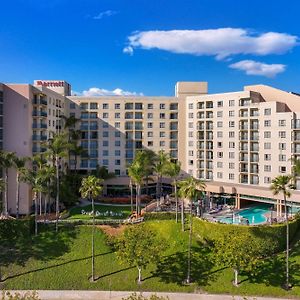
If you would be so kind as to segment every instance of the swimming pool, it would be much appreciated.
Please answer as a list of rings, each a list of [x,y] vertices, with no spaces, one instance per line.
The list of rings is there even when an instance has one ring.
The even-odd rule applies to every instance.
[[[259,206],[255,206],[247,208],[235,213],[229,214],[226,216],[215,218],[220,222],[230,224],[246,224],[248,219],[249,224],[252,225],[256,225],[264,223],[267,221],[267,217],[264,215],[271,212],[271,206],[269,205],[261,205]]]

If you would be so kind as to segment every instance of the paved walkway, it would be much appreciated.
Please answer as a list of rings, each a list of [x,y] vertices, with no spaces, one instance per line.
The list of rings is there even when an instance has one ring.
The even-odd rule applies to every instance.
[[[37,291],[39,296],[42,300],[62,300],[60,299],[69,300],[121,300],[126,297],[132,294],[134,292],[128,292],[124,291],[120,292],[116,291],[76,291],[72,290],[68,291],[51,291],[41,290]],[[170,300],[271,300],[278,299],[282,300],[295,299],[297,298],[279,298],[269,297],[237,296],[225,295],[203,294],[181,293],[155,293],[156,295],[161,296],[168,296]],[[143,292],[143,295],[147,297],[153,294],[153,292]],[[17,291],[22,294],[26,291]]]

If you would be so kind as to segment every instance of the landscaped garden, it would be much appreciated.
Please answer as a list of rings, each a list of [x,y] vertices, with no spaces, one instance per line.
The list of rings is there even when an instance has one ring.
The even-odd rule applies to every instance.
[[[232,225],[213,224],[195,219],[192,250],[191,277],[193,282],[189,285],[185,284],[187,268],[188,231],[182,232],[180,223],[176,224],[174,220],[149,220],[143,224],[148,227],[166,242],[166,248],[158,263],[149,265],[143,272],[143,284],[137,285],[137,269],[132,266],[121,264],[117,258],[115,251],[107,242],[108,231],[98,225],[95,236],[95,275],[96,281],[92,283],[88,280],[91,273],[91,258],[90,249],[92,226],[60,226],[58,234],[52,225],[44,225],[38,236],[29,235],[26,227],[22,230],[15,228],[9,232],[7,227],[0,230],[1,240],[0,264],[2,280],[1,287],[7,289],[58,289],[129,290],[187,292],[204,291],[216,293],[223,293],[253,295],[285,296],[289,295],[300,296],[300,255],[300,244],[294,244],[291,259],[291,273],[293,289],[287,292],[280,287],[284,281],[284,269],[285,265],[283,252],[259,263],[257,268],[250,271],[241,272],[239,288],[232,285],[233,275],[232,270],[224,265],[217,263],[216,254],[209,245],[209,239],[217,235],[213,232],[202,234],[208,230],[213,231],[206,226],[222,226],[218,229],[225,234],[230,233],[232,229],[241,234],[246,231],[253,230],[248,227],[239,227]],[[279,233],[284,233],[284,225],[276,225],[271,227],[266,227],[268,234],[275,236]],[[256,227],[261,229],[261,233],[255,232],[259,239],[263,238],[264,227]],[[294,242],[300,239],[299,230],[294,237]]]

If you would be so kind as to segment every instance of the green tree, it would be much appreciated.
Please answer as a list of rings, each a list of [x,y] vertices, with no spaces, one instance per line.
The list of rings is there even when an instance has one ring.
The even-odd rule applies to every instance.
[[[115,174],[108,171],[107,167],[103,166],[96,165],[96,169],[95,169],[91,171],[91,174],[98,178],[104,179],[104,180],[108,179],[116,177],[115,176]]]
[[[138,270],[138,281],[139,285],[142,281],[142,269],[147,267],[150,263],[154,263],[158,261],[161,257],[162,253],[166,247],[166,242],[145,224],[140,224],[138,225],[128,226],[125,230],[121,237],[118,238],[117,243],[117,251],[116,253],[118,258],[122,263],[127,264],[131,266],[135,266]]]
[[[15,154],[14,152],[9,152],[2,150],[0,152],[0,169],[3,168],[4,170],[4,182],[5,186],[4,193],[3,211],[3,215],[8,216],[8,169],[12,167],[14,162]]]
[[[191,255],[192,233],[192,226],[193,217],[192,212],[193,200],[196,201],[199,194],[203,192],[205,190],[206,186],[204,182],[200,180],[195,179],[195,178],[191,176],[183,180],[178,183],[180,189],[179,193],[182,198],[185,198],[190,200],[190,228],[189,233],[188,254],[188,267],[187,278],[186,282],[189,284],[191,281],[190,275],[191,271]],[[182,229],[184,232],[184,221],[182,225]],[[182,200],[182,206],[184,206],[184,202]]]
[[[95,257],[94,252],[94,245],[95,225],[95,213],[94,200],[100,195],[102,191],[102,187],[101,185],[103,182],[103,180],[91,175],[87,177],[82,179],[82,183],[80,189],[81,196],[84,198],[87,198],[92,200],[92,212],[93,218],[92,239],[92,275],[91,280],[95,282],[95,278],[94,269],[95,271],[94,262]]]
[[[77,171],[77,163],[78,157],[82,155],[87,154],[87,150],[82,147],[82,146],[76,144],[78,143],[72,143],[70,149],[69,153],[71,154],[69,155],[74,155],[74,162],[75,160],[74,168],[75,174]]]
[[[16,169],[16,182],[17,186],[16,191],[16,218],[19,218],[19,213],[20,195],[20,184],[22,176],[26,171],[26,162],[30,159],[27,157],[19,157],[15,156],[13,160],[13,164],[15,169]]]
[[[232,232],[228,232],[223,235],[219,238],[214,241],[214,253],[217,263],[223,266],[227,266],[233,269],[234,275],[234,280],[233,282],[236,287],[239,283],[238,278],[239,272],[244,271],[253,272],[259,261],[262,255],[261,250],[259,243],[259,240],[254,238],[251,234],[247,233],[242,234],[238,234],[233,230]]]
[[[66,134],[62,134],[55,134],[52,139],[49,139],[46,146],[47,146],[46,156],[53,162],[53,166],[55,166],[56,170],[56,231],[58,231],[59,208],[60,199],[59,195],[61,194],[59,193],[60,187],[60,178],[59,173],[61,165],[61,159],[67,157],[68,155],[68,151],[70,148],[70,143],[68,142]]]
[[[151,150],[147,149],[143,149],[142,152],[143,159],[145,171],[145,186],[147,196],[149,193],[149,181],[153,181],[154,180],[150,177],[153,175],[155,163],[157,156],[155,152]]]
[[[294,185],[291,182],[293,178],[291,175],[280,175],[273,179],[270,187],[274,195],[278,195],[278,194],[282,193],[284,200],[285,215],[286,223],[286,276],[285,289],[289,289],[290,286],[289,281],[289,224],[288,215],[287,200],[291,195],[291,190],[294,189]]]
[[[176,224],[178,221],[178,199],[177,184],[177,180],[181,170],[181,164],[180,162],[176,160],[177,161],[170,161],[166,169],[166,174],[173,179],[174,192],[176,205]]]
[[[155,160],[154,167],[154,171],[157,177],[156,194],[157,199],[159,199],[161,197],[162,191],[162,179],[164,175],[168,175],[167,172],[169,160],[169,155],[162,150],[160,150],[157,155]]]

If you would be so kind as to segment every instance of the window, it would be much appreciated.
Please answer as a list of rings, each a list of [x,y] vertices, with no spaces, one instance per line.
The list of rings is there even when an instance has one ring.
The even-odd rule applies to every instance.
[[[161,103],[160,105],[160,109],[165,109],[165,104]]]
[[[170,110],[178,110],[178,104],[176,103],[171,103],[170,106]]]
[[[271,182],[271,177],[264,177],[264,183],[266,184],[270,184]]]
[[[193,135],[193,131],[189,131],[188,133],[188,137],[191,137],[192,139]]]
[[[217,157],[219,158],[223,158],[223,152],[217,152]]]
[[[107,131],[103,131],[103,132],[102,136],[105,137],[109,137],[109,132]]]
[[[217,103],[217,107],[223,107],[223,101],[218,101]]]
[[[121,143],[121,141],[120,140],[116,140],[115,142],[115,146],[118,147],[120,147]]]
[[[223,177],[223,173],[221,172],[217,172],[217,178],[222,179]]]
[[[165,145],[165,141],[160,141],[160,147],[164,147]]]
[[[118,119],[120,118],[120,113],[115,113],[115,118]]]
[[[133,103],[125,103],[125,109],[128,110],[132,110],[133,108]]]
[[[121,155],[121,151],[119,150],[115,150],[115,156],[120,156]]]
[[[217,142],[217,146],[218,148],[222,148],[222,142]]]
[[[223,127],[223,122],[222,121],[218,121],[217,124],[218,129],[219,128]]]
[[[286,138],[286,132],[284,131],[279,131],[279,138]]]
[[[264,165],[264,171],[267,172],[271,172],[271,165]]]
[[[235,168],[235,164],[231,162],[229,164],[229,169],[234,169]]]
[[[109,104],[107,103],[103,103],[102,107],[104,108],[102,109],[108,109],[109,108]]]
[[[103,140],[102,145],[105,147],[109,146],[109,141],[107,140]]]
[[[265,144],[264,142],[264,149],[271,149],[271,143],[270,142],[266,142]]]
[[[234,173],[229,173],[229,180],[234,180]]]
[[[229,131],[229,138],[234,138],[235,136],[235,132],[233,131]]]
[[[189,150],[188,153],[189,156],[193,156],[193,150]]]
[[[189,109],[193,109],[193,103],[189,103],[188,106]]]
[[[231,107],[235,105],[235,100],[229,100],[229,106]]]
[[[120,103],[116,103],[114,107],[116,108],[114,109],[120,109]]]
[[[102,156],[108,156],[109,155],[109,151],[107,150],[103,150],[102,154],[104,155]]]
[[[135,103],[135,109],[138,110],[142,110],[143,108],[143,104],[141,103]]]
[[[271,120],[265,120],[264,123],[265,128],[266,127],[270,127],[271,125]]]
[[[222,138],[223,136],[223,132],[221,131],[217,131],[217,136],[218,138]]]
[[[148,113],[147,115],[148,119],[152,119],[153,117],[153,113]]]
[[[109,126],[110,125],[106,122],[103,122],[102,127],[104,128],[108,128]]]
[[[90,103],[90,109],[98,109],[98,103]]]
[[[270,161],[271,159],[271,154],[265,154],[264,157],[265,162],[266,161]]]
[[[229,157],[230,159],[234,159],[235,157],[235,152],[229,152]]]
[[[279,150],[286,150],[286,143],[279,143]]]
[[[264,110],[264,115],[271,115],[271,109],[269,108],[265,109]]]
[[[229,148],[235,148],[235,142],[229,142]]]
[[[165,123],[164,122],[160,122],[160,128],[165,128]]]
[[[120,122],[115,122],[115,128],[120,128]]]
[[[280,166],[279,168],[279,172],[282,173],[286,173],[287,169],[286,166]]]
[[[229,121],[229,127],[231,127],[231,128],[235,126],[235,122],[233,121]]]
[[[160,132],[160,137],[165,137],[165,132]]]
[[[192,141],[188,141],[188,145],[189,147],[193,147],[194,146],[194,142]]]
[[[147,123],[147,128],[153,128],[153,124],[154,123],[151,122]]]
[[[109,116],[109,114],[107,113],[103,113],[103,118],[108,118]]]
[[[153,137],[153,132],[148,132],[147,135],[149,137]]]
[[[193,118],[193,113],[189,113],[188,116],[188,118]]]
[[[234,111],[229,111],[229,117],[234,117]]]
[[[165,119],[165,113],[160,113],[160,119]]]
[[[279,155],[279,161],[286,161],[286,155],[280,154]]]
[[[81,103],[80,105],[80,109],[83,110],[89,109],[88,108],[88,103]]]
[[[75,103],[73,102],[71,102],[70,105],[70,109],[75,109],[76,107]]]
[[[264,138],[271,138],[271,132],[269,131],[265,131],[264,134]]]
[[[142,119],[143,117],[143,113],[141,112],[135,112],[135,119]]]
[[[223,117],[223,112],[222,111],[218,111],[217,113],[217,117]]]
[[[279,126],[282,127],[286,126],[286,120],[279,120]]]
[[[217,168],[222,168],[223,166],[223,162],[217,162]]]
[[[189,122],[188,124],[188,128],[193,128],[193,122]]]
[[[153,145],[153,141],[148,141],[147,144],[148,147],[152,147]]]
[[[148,109],[153,109],[153,104],[152,103],[148,103],[147,106]]]
[[[115,137],[120,137],[121,133],[120,131],[115,131]]]
[[[120,159],[116,159],[115,161],[115,165],[120,165],[121,163]]]

